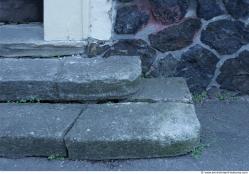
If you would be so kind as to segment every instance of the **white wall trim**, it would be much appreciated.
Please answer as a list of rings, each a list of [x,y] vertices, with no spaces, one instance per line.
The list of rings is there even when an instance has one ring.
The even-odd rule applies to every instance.
[[[71,0],[73,1],[65,0],[44,0],[44,39],[47,41],[75,41],[84,40],[90,37],[100,40],[108,40],[111,38],[112,28],[112,0]]]
[[[89,36],[90,24],[90,2],[91,4],[90,0],[82,0],[82,23],[83,35],[83,39],[86,38],[90,37]]]
[[[111,38],[112,32],[112,18],[113,18],[112,14],[112,10],[113,4],[112,0],[91,0],[91,4],[90,10],[91,8],[90,21],[91,25],[90,26],[90,37],[99,39],[100,40],[108,40]]]

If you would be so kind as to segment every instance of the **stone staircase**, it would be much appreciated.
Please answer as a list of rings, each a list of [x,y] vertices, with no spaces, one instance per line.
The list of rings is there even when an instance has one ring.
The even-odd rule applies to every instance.
[[[24,157],[47,157],[51,156],[64,157],[74,160],[99,160],[120,159],[166,157],[186,154],[194,149],[200,143],[200,124],[197,118],[191,95],[183,78],[154,79],[141,79],[141,63],[139,57],[112,57],[107,59],[101,58],[91,59],[75,56],[71,57],[49,59],[5,58],[0,59],[0,144],[0,156],[9,158]]]
[[[158,79],[141,79],[141,64],[138,57],[114,57],[107,59],[84,59],[77,57],[69,57],[61,59],[0,59],[0,100],[3,104],[0,104],[0,156],[9,157],[38,156],[47,157],[53,155],[66,157],[70,159],[81,160],[87,159],[95,160],[162,157],[180,155],[190,152],[200,142],[200,125],[196,116],[190,93],[184,80],[180,78]],[[51,102],[61,102],[56,104]]]

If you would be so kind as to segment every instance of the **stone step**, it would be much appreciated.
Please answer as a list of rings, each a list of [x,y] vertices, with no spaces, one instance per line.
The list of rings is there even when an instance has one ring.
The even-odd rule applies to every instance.
[[[139,91],[127,99],[127,102],[147,102],[151,103],[160,102],[176,102],[189,103],[193,103],[192,96],[190,92],[187,84],[184,78],[178,77],[175,77],[171,78],[160,78],[142,79],[140,83]]]
[[[44,30],[42,24],[36,23],[31,24],[11,25],[4,25],[0,26],[0,57],[48,57],[69,56],[84,53],[84,49],[87,43],[84,41],[44,41]]]
[[[0,101],[34,100],[49,101],[82,101],[124,99],[138,91],[138,89],[141,73],[141,60],[137,57],[121,57],[112,57],[107,59],[99,58],[92,59],[77,57],[70,57],[59,59],[0,59]]]
[[[189,152],[200,143],[200,125],[195,113],[194,105],[174,102],[170,103],[130,103],[116,104],[94,105],[89,106],[87,110],[83,112],[65,138],[65,142],[67,147],[70,159],[77,160],[101,160],[120,159],[143,158],[165,157],[172,156],[182,155]]]
[[[182,78],[172,78],[170,79],[143,79],[141,84],[147,84],[149,87],[158,82],[154,89],[145,87],[138,93],[123,103],[91,104],[87,105],[63,104],[18,104],[14,103],[0,104],[0,156],[9,157],[42,156],[47,157],[52,155],[56,156],[67,157],[70,159],[79,160],[85,159],[92,160],[119,159],[138,158],[165,157],[186,154],[199,144],[200,136],[200,124],[197,118],[190,94],[186,84]],[[175,93],[172,87],[176,84]],[[165,93],[159,92],[165,90]]]
[[[75,120],[80,114],[86,106],[80,105],[75,105],[39,104],[0,104],[0,120],[1,118],[0,127],[0,156],[3,157],[17,158],[20,157],[35,157],[39,156],[43,157],[47,157],[51,155],[56,155],[64,157],[68,156],[67,155],[67,150],[64,144],[64,137],[65,135],[71,127]]]

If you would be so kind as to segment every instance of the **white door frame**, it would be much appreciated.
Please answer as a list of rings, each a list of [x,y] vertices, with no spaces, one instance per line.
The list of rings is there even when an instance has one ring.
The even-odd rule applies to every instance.
[[[84,40],[90,37],[100,40],[108,40],[111,38],[112,28],[112,0],[50,0],[44,0],[44,39],[47,41],[79,41]]]

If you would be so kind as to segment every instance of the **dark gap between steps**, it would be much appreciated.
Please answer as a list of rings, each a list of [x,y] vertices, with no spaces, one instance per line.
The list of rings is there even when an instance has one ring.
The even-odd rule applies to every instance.
[[[111,103],[115,104],[122,103],[130,102],[131,103],[136,103],[140,102],[145,103],[158,103],[158,101],[150,100],[151,99],[145,100],[141,100],[131,99],[133,100],[125,99],[120,100],[118,99],[113,99],[111,100],[107,100],[89,101],[82,101],[74,100],[70,101],[56,100],[53,101],[49,100],[34,100],[36,101],[30,100],[24,100],[6,101],[0,101],[0,103],[20,104],[40,104],[38,103],[45,104],[99,104],[99,105]]]
[[[131,102],[127,100],[122,100],[114,99],[112,100],[106,100],[90,101],[85,101],[73,100],[69,101],[57,100],[52,101],[50,100],[22,100],[6,101],[0,101],[0,103],[4,103],[17,104],[37,104],[41,103],[54,104],[101,104],[114,103],[118,103]]]

